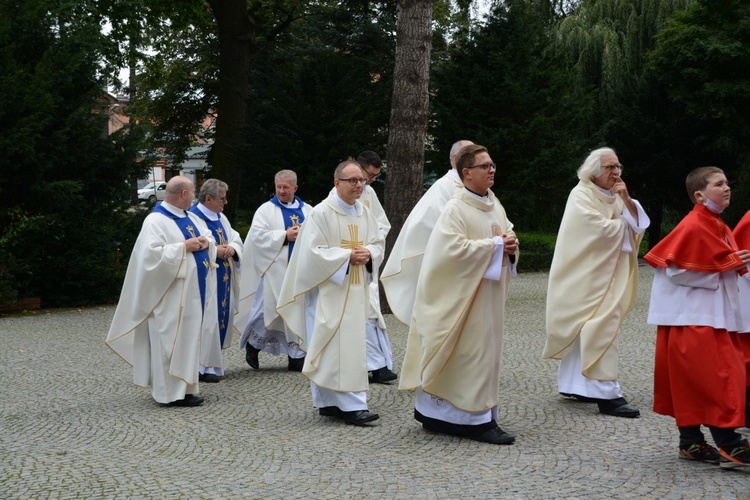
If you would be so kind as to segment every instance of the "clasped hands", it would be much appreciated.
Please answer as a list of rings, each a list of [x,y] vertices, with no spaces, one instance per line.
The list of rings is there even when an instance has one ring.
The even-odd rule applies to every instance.
[[[511,235],[507,235],[503,234],[502,237],[504,244],[504,253],[510,255],[515,254],[518,249],[520,243],[516,237]]]
[[[207,249],[209,245],[209,239],[205,236],[197,236],[189,239],[185,241],[186,250],[189,252],[194,252],[202,250]]]
[[[350,261],[351,265],[364,265],[370,260],[371,256],[370,252],[367,248],[363,247],[357,247],[351,250]]]
[[[286,241],[289,242],[295,242],[298,236],[301,226],[299,225],[293,225],[286,230]]]
[[[232,246],[226,245],[217,245],[217,256],[222,259],[227,259],[231,258],[236,254],[235,250]]]

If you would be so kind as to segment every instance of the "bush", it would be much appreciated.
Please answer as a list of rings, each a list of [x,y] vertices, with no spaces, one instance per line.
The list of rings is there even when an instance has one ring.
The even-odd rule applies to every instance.
[[[520,243],[520,255],[518,268],[519,272],[548,271],[551,264],[557,235],[549,233],[516,233]]]

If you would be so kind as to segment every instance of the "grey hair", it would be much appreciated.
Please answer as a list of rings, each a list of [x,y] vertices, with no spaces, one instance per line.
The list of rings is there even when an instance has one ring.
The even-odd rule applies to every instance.
[[[579,180],[586,181],[590,181],[602,174],[601,161],[601,157],[606,153],[610,153],[616,155],[615,151],[611,148],[607,147],[603,147],[592,151],[580,167],[578,168],[577,173]]]
[[[449,162],[452,168],[456,168],[454,161],[461,149],[466,146],[474,144],[471,140],[459,140],[452,145],[449,155]]]
[[[276,173],[274,179],[274,183],[278,182],[281,179],[290,179],[293,185],[297,186],[297,176],[294,171],[285,169],[286,170],[281,170]]]
[[[224,182],[217,179],[212,178],[205,181],[201,187],[198,198],[201,203],[205,202],[207,196],[211,196],[213,198],[219,198],[219,191],[224,190],[225,192],[228,191],[228,185]]]

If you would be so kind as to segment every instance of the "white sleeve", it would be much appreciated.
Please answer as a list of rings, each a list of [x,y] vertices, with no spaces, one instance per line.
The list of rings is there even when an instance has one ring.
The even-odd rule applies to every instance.
[[[666,270],[666,276],[670,282],[676,285],[689,287],[710,289],[715,290],[719,288],[720,277],[720,273],[711,273],[680,269],[670,265]]]
[[[349,259],[328,279],[333,283],[339,285],[343,284],[344,280],[345,280],[349,264]]]
[[[504,254],[504,242],[501,236],[493,236],[493,240],[495,244],[490,264],[483,278],[498,281],[502,274],[502,265]]]
[[[638,234],[643,232],[650,226],[650,220],[640,204],[637,200],[633,200],[638,212],[638,218],[637,222],[628,209],[624,208],[622,215],[623,218],[630,227]]]

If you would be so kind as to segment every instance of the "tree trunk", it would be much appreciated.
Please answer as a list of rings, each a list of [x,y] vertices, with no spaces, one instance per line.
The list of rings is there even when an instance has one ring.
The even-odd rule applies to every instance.
[[[255,36],[255,24],[247,12],[247,0],[206,0],[211,8],[217,23],[220,52],[219,59],[219,86],[215,141],[212,148],[211,177],[221,179],[229,185],[229,202],[224,211],[228,218],[233,222],[240,195],[240,160],[245,141],[243,132],[246,121],[250,58]]]
[[[411,210],[423,193],[423,176],[424,150],[428,119],[429,95],[429,76],[432,40],[432,19],[434,0],[398,0],[394,78],[387,156],[388,177],[385,188],[385,208],[392,227],[386,242],[386,258]],[[387,304],[381,288],[381,303],[387,313]]]
[[[392,227],[387,239],[387,249],[391,248],[412,208],[423,194],[423,176],[424,150],[428,119],[429,96],[428,91],[432,36],[431,28],[434,0],[398,0],[393,94],[387,151],[387,162],[388,176],[385,188],[386,211]]]

